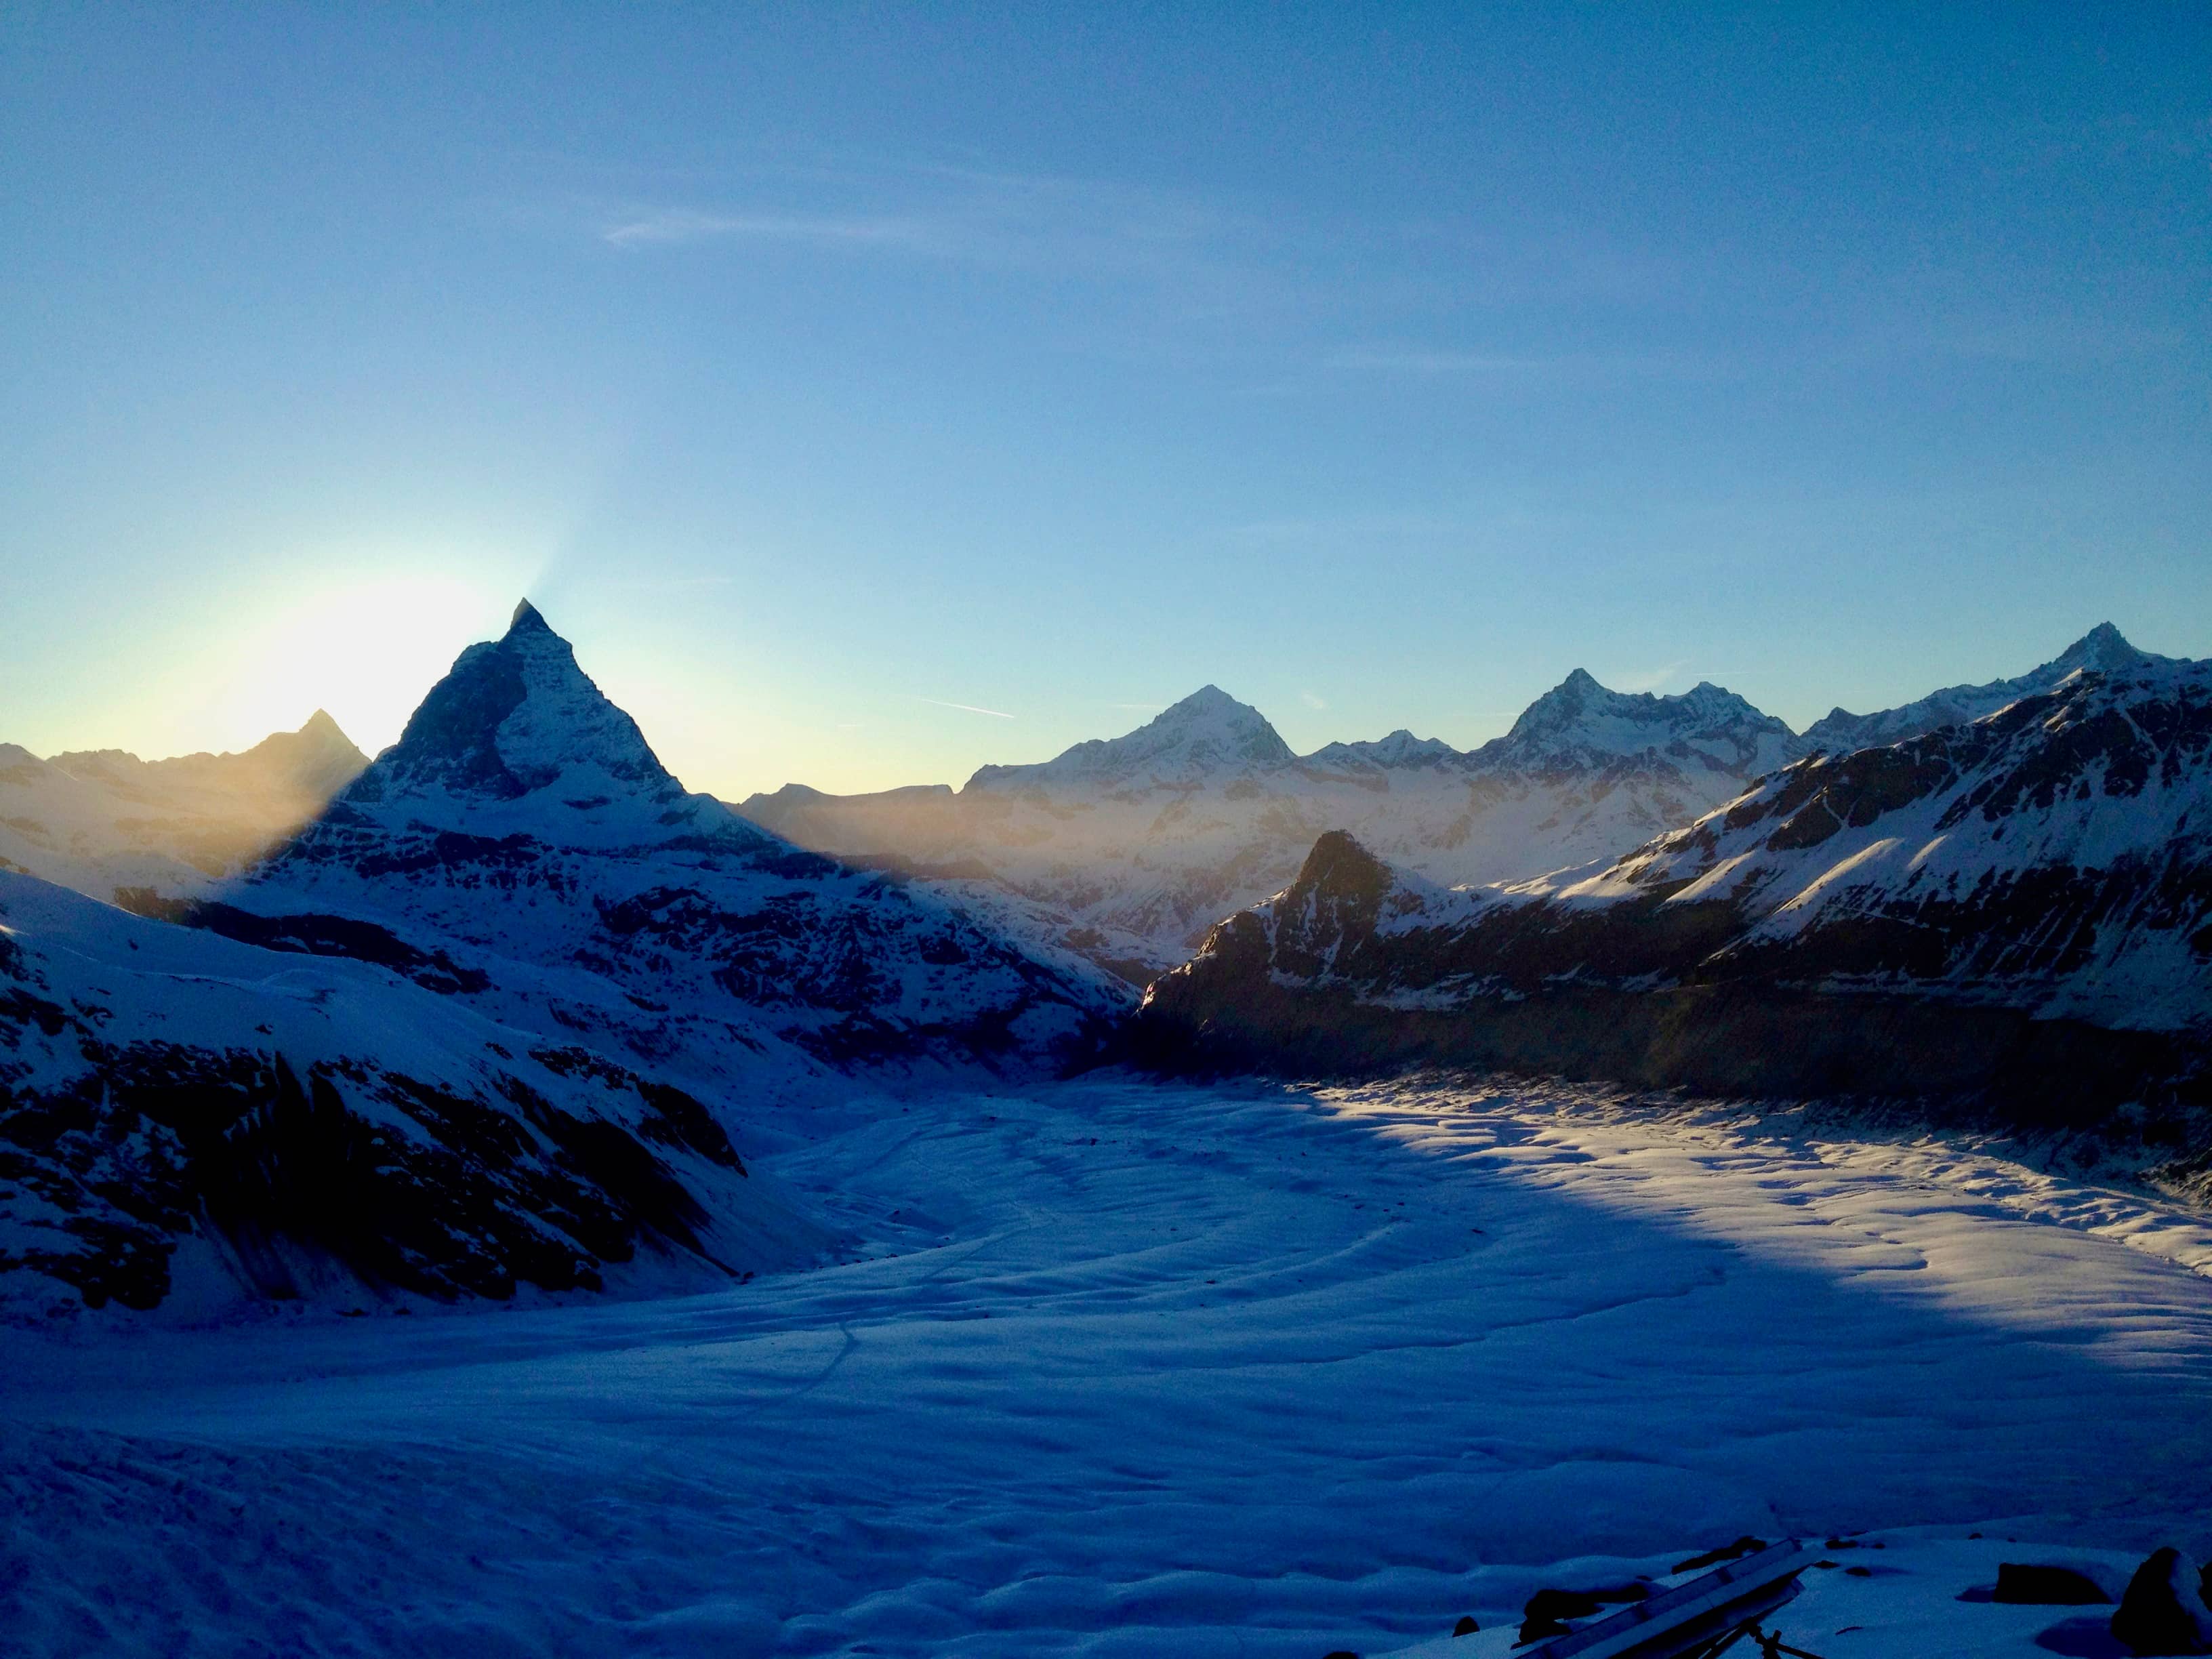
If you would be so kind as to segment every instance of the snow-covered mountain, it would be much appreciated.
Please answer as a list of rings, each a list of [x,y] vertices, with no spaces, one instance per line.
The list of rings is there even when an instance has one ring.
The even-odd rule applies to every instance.
[[[1441,1054],[1701,1086],[1937,1093],[2004,1077],[2026,1091],[2118,1092],[2183,1071],[2212,1044],[2212,664],[2154,661],[2106,673],[2081,670],[1974,723],[1844,756],[1811,757],[1765,777],[1731,803],[1619,859],[1498,887],[1449,889],[1391,865],[1341,833],[1318,841],[1297,880],[1270,902],[1224,921],[1195,961],[1152,988],[1145,1021],[1166,1039],[1243,1033],[1261,1051],[1287,1042],[1309,1064],[1333,1042],[1345,1062],[1382,1054]]]
[[[1860,716],[1838,708],[1808,728],[1803,737],[1808,748],[1838,753],[1890,744],[1946,726],[1971,722],[2027,696],[2051,690],[2077,670],[2119,674],[2175,660],[2138,650],[2109,622],[2099,624],[2053,659],[2022,676],[1982,684],[1949,687],[1899,708]]]
[[[311,819],[368,763],[327,714],[319,710],[298,732],[276,734],[242,753],[196,755],[149,762],[119,750],[68,752],[42,761],[15,744],[0,743],[0,869],[27,872],[105,898],[119,888],[147,889],[171,896],[191,894],[231,873]]]
[[[316,822],[247,875],[169,913],[254,945],[380,961],[499,1020],[672,1073],[731,1106],[856,1064],[945,1075],[977,1064],[1022,1074],[1052,1069],[1124,1007],[1127,993],[1080,957],[1042,960],[941,895],[794,848],[707,796],[684,793],[634,725],[580,669],[569,647],[526,602],[502,639],[471,647],[426,697],[402,734]]]
[[[1049,762],[1030,765],[985,766],[971,777],[969,787],[988,790],[1045,790],[1075,787],[1107,790],[1190,784],[1271,769],[1291,762],[1293,753],[1260,712],[1209,684],[1172,706],[1145,726],[1119,738],[1081,742]]]
[[[1470,753],[1401,730],[1376,742],[1336,743],[1297,757],[1257,711],[1209,685],[1124,738],[1080,744],[1048,763],[981,769],[959,793],[940,787],[841,798],[794,786],[744,802],[742,812],[802,845],[853,860],[1000,889],[1050,921],[1060,943],[1140,981],[1187,957],[1219,914],[1276,890],[1292,878],[1317,835],[1346,828],[1407,866],[1447,883],[1522,878],[1626,849],[1736,794],[1749,778],[1801,752],[1787,726],[1711,684],[1674,697],[1613,693],[1579,670],[1529,708],[1509,734]]]
[[[1474,752],[1486,769],[1539,773],[1597,769],[1616,763],[1661,757],[1681,768],[1739,778],[1767,771],[1802,753],[1801,743],[1785,723],[1757,709],[1741,697],[1705,681],[1679,696],[1618,693],[1604,687],[1580,668],[1524,711],[1507,734]]]
[[[818,1257],[828,1237],[747,1172],[716,1115],[688,1092],[556,1036],[507,1028],[382,966],[274,952],[129,914],[32,878],[0,872],[0,1314],[39,1316],[110,1303],[204,1317],[242,1299],[508,1298],[520,1288],[700,1287]]]

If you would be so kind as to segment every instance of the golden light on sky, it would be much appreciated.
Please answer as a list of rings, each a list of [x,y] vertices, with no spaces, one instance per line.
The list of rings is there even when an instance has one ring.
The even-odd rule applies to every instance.
[[[271,732],[298,728],[319,707],[326,710],[358,746],[371,755],[395,740],[417,702],[469,643],[500,635],[516,598],[511,581],[494,586],[478,575],[414,571],[367,580],[356,578],[278,598],[244,618],[211,659],[204,699],[172,705],[180,744],[197,748],[212,735],[218,748],[247,748]]]

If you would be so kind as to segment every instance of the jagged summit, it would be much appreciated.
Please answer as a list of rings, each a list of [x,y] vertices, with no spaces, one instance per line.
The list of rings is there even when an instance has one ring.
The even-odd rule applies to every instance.
[[[1380,739],[1330,743],[1302,758],[1304,764],[1321,767],[1346,766],[1390,769],[1429,766],[1462,760],[1465,756],[1441,739],[1419,738],[1401,726]]]
[[[2099,623],[2053,659],[2018,678],[1945,688],[1904,706],[1860,715],[1838,707],[1805,732],[1807,746],[1839,754],[1863,748],[1886,747],[1945,726],[1970,723],[2024,697],[2051,690],[2070,674],[2084,670],[2109,675],[2167,665],[2179,660],[2141,651],[2109,621]]]
[[[1525,709],[1507,734],[1474,751],[1477,761],[1492,767],[1554,767],[1653,753],[1680,756],[1692,748],[1735,771],[1761,771],[1795,757],[1798,743],[1787,725],[1724,688],[1703,680],[1684,694],[1663,695],[1612,691],[1579,667]]]
[[[1120,787],[1201,781],[1205,778],[1280,766],[1295,759],[1292,751],[1260,712],[1209,684],[1169,708],[1146,725],[1118,738],[1079,743],[1049,762],[1024,766],[986,766],[969,780],[969,788],[1041,787],[1073,784]]]
[[[661,764],[633,720],[605,697],[576,663],[573,650],[526,599],[519,604],[504,637],[468,647],[412,714],[398,744],[385,751],[346,793],[348,801],[362,805],[402,797],[440,795],[484,800],[512,800],[560,785],[558,794],[569,803],[624,797],[659,803],[681,796],[681,787]]]

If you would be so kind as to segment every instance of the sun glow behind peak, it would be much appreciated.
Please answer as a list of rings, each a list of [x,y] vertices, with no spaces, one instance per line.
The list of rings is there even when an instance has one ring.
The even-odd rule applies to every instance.
[[[371,756],[394,741],[424,693],[470,643],[501,635],[517,587],[477,574],[416,572],[346,580],[276,597],[243,618],[210,662],[204,698],[196,709],[178,708],[179,723],[199,736],[178,735],[188,747],[245,748],[273,732],[296,729],[319,708],[327,711],[355,744]]]

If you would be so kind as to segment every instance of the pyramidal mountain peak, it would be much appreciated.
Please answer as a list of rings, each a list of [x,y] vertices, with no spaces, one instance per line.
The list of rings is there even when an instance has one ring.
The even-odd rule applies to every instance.
[[[2095,626],[2055,659],[2050,667],[2087,668],[2100,672],[2118,672],[2168,660],[2136,648],[2112,622],[2106,621]]]
[[[684,793],[629,715],[611,702],[576,662],[573,648],[526,599],[518,605],[504,636],[468,647],[417,707],[396,744],[384,751],[346,793],[354,805],[439,795],[482,802],[514,800],[553,789],[568,800],[627,798],[664,805]]]
[[[1066,785],[1127,787],[1194,783],[1212,777],[1274,768],[1293,761],[1294,754],[1261,713],[1209,684],[1169,707],[1147,724],[1117,738],[1090,740],[1076,744],[1052,760],[1036,764],[982,767],[969,779],[969,788],[1033,788]]]

